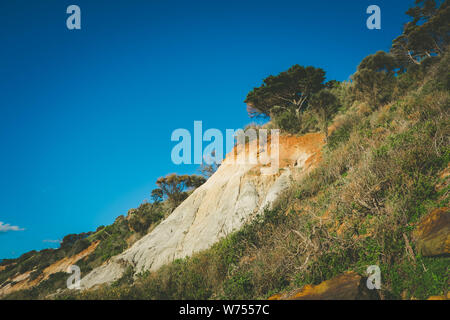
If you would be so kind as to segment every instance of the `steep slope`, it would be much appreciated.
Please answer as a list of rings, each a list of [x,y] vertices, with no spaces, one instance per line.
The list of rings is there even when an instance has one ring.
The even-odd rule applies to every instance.
[[[231,160],[229,155],[213,176],[203,185],[197,189],[165,220],[150,233],[138,241],[131,247],[121,254],[110,259],[107,263],[95,269],[83,278],[81,284],[83,288],[90,288],[99,284],[110,283],[120,278],[129,267],[134,268],[135,274],[148,270],[154,271],[163,265],[172,261],[192,254],[210,247],[219,240],[237,229],[267,208],[277,199],[278,195],[289,187],[292,180],[296,180],[311,170],[320,158],[320,150],[323,144],[323,134],[313,133],[301,137],[287,136],[280,137],[279,150],[280,169],[270,175],[261,174],[262,165],[243,163]],[[259,150],[260,155],[267,154],[268,150]],[[236,158],[247,156],[242,151]]]

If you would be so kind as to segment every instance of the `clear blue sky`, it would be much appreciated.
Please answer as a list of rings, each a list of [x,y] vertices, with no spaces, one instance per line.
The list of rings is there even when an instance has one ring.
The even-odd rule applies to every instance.
[[[148,198],[157,178],[170,172],[193,173],[196,167],[173,165],[169,154],[175,143],[170,141],[171,132],[177,128],[193,129],[193,120],[202,120],[204,128],[237,129],[250,122],[243,101],[248,91],[259,85],[264,77],[283,71],[295,63],[325,68],[328,79],[347,80],[363,57],[380,50],[388,50],[392,39],[400,34],[407,17],[404,13],[414,0],[277,1],[215,0],[202,1],[72,0],[42,0],[38,1],[2,0],[0,4],[0,223],[0,231],[7,224],[25,230],[0,232],[0,258],[12,258],[30,250],[58,246],[47,241],[60,239],[67,234],[95,230],[97,226],[113,223],[114,219]],[[66,7],[72,4],[80,5],[82,14],[82,30],[70,31],[66,28]],[[382,30],[367,30],[365,9],[372,4],[380,5],[382,13]]]

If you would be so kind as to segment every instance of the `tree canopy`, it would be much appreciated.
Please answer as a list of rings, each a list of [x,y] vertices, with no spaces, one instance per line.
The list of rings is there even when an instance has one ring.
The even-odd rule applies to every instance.
[[[353,88],[357,98],[375,105],[381,102],[385,102],[392,90],[392,83],[397,72],[403,71],[401,66],[398,62],[394,55],[379,50],[378,52],[363,59],[358,68],[356,73],[352,77],[354,85]]]
[[[158,203],[162,201],[164,196],[163,191],[161,189],[157,188],[153,190],[152,189],[151,195],[151,199],[154,201],[152,202]]]
[[[187,196],[187,191],[194,189],[198,187],[203,184],[207,180],[203,177],[198,175],[184,175],[170,174],[164,177],[160,177],[156,182],[159,188],[153,190],[152,195],[155,199],[159,199],[164,198],[168,199],[174,207],[178,206]]]
[[[435,55],[441,55],[445,48],[449,44],[450,30],[450,0],[441,1],[431,0],[415,0],[416,7],[410,8],[406,13],[413,19],[404,26],[403,34],[398,37],[393,41],[393,45],[391,51],[396,57],[406,65],[409,63],[420,64],[423,59]]]
[[[286,110],[298,115],[301,110],[307,106],[308,101],[312,94],[316,93],[325,87],[325,70],[309,66],[305,67],[299,65],[295,65],[276,76],[270,76],[263,80],[263,84],[249,92],[245,101],[247,105],[247,111],[251,117],[262,115],[271,117],[276,110]]]

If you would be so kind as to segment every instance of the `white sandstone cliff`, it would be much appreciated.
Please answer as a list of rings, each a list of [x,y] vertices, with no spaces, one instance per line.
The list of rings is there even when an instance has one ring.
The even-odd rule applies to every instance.
[[[121,254],[112,258],[104,264],[87,274],[81,281],[82,288],[86,289],[98,285],[112,282],[120,278],[129,265],[133,266],[136,273],[148,270],[154,271],[163,265],[179,258],[183,258],[192,254],[210,247],[219,240],[234,231],[238,230],[243,225],[272,204],[275,199],[287,188],[293,179],[297,179],[312,168],[320,157],[320,149],[323,144],[323,136],[319,134],[308,134],[302,137],[284,136],[280,137],[280,148],[279,152],[280,170],[271,175],[262,175],[260,171],[262,165],[248,164],[235,164],[227,157],[220,167],[208,181],[196,190],[166,219],[153,230]]]

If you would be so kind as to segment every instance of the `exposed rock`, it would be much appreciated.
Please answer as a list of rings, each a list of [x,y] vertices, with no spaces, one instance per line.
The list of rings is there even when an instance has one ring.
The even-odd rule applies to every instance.
[[[450,163],[445,169],[440,172],[439,176],[439,180],[440,180],[437,184],[435,188],[436,191],[439,192],[443,190],[445,188],[450,184]]]
[[[414,231],[413,234],[418,251],[424,256],[434,256],[448,254],[450,253],[450,215],[449,209],[444,207],[436,209],[422,219]]]
[[[166,219],[148,234],[139,240],[131,247],[121,254],[112,258],[103,265],[95,269],[83,278],[81,284],[83,288],[88,288],[105,283],[110,283],[120,278],[128,266],[133,266],[136,274],[146,270],[153,271],[178,258],[183,258],[199,251],[207,249],[219,240],[241,227],[272,204],[283,191],[287,189],[293,179],[297,179],[313,168],[320,159],[320,149],[323,144],[323,134],[313,133],[301,137],[289,136],[280,136],[279,163],[280,169],[270,174],[262,174],[261,170],[267,167],[260,164],[250,164],[240,160],[247,155],[243,152],[237,155],[239,161],[232,161],[229,154],[220,167],[208,181],[197,189]],[[270,145],[259,151],[258,156],[270,155]]]
[[[282,294],[275,294],[268,298],[268,300],[281,300],[283,296]]]
[[[447,295],[437,296],[431,296],[426,300],[450,300],[450,292],[448,292]]]
[[[318,285],[306,285],[302,288],[293,292],[282,295],[280,294],[270,297],[269,300],[378,300],[379,296],[376,290],[369,290],[366,285],[366,279],[354,272],[347,272],[332,279],[323,282]]]

